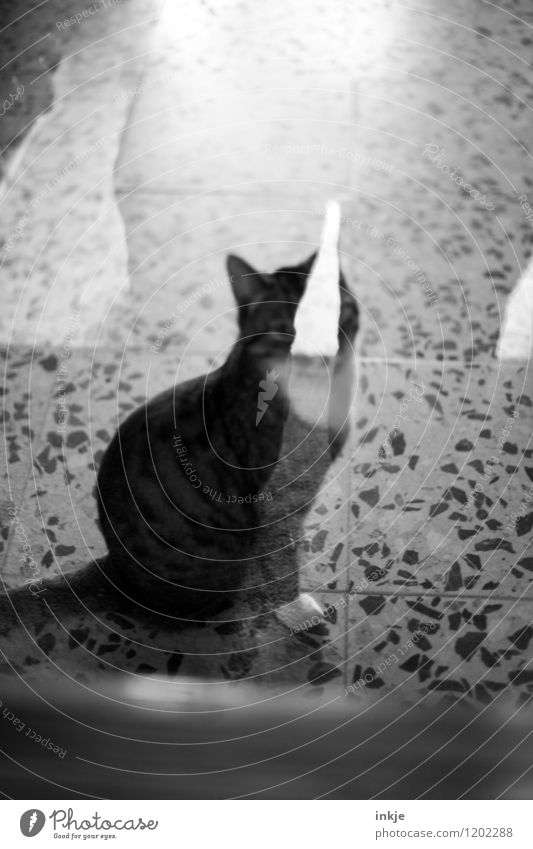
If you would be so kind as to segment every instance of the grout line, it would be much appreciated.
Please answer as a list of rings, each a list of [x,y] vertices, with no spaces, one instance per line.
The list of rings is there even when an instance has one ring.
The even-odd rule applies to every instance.
[[[265,183],[270,187],[275,187],[279,184],[288,187],[279,192],[272,191],[271,197],[285,201],[292,201],[306,204],[306,211],[315,212],[314,208],[309,207],[309,200],[319,202],[322,210],[324,197],[309,197],[309,180],[291,180],[287,179],[275,181],[268,180],[243,182],[236,184],[224,185],[197,191],[174,188],[151,187],[146,185],[130,185],[119,181],[115,188],[115,193],[120,196],[146,194],[157,196],[170,196],[184,201],[211,197],[217,195],[227,198],[233,195],[240,198],[247,198],[256,196],[259,201],[264,197]],[[336,197],[342,201],[348,202],[355,201],[356,190],[343,186],[341,191],[336,191]],[[331,193],[339,189],[338,184],[331,184]],[[322,188],[323,184],[319,183],[313,185],[318,185]]]
[[[529,362],[528,360],[518,360],[506,362],[502,362],[493,357],[486,360],[468,361],[457,359],[437,360],[411,357],[407,358],[389,357],[375,357],[357,356],[355,365],[416,365],[418,369],[425,366],[432,367],[464,368],[474,366],[478,368],[494,368],[499,372],[503,371],[508,367],[514,369],[518,366],[523,366]],[[36,358],[42,353],[55,352],[61,347],[44,343],[39,347],[34,347]],[[213,357],[221,352],[217,349],[199,349],[189,356],[194,357]],[[26,350],[29,346],[21,343],[16,345],[0,344],[0,352]],[[135,355],[146,353],[146,345],[138,343],[127,347],[127,353]],[[96,346],[87,344],[77,346],[72,344],[72,348],[81,353],[93,353]],[[107,345],[96,347],[100,352],[117,350],[116,346]],[[175,354],[162,352],[159,356],[162,358],[175,359]]]
[[[343,646],[343,665],[342,674],[344,691],[347,689],[348,683],[348,662],[349,640],[349,609],[350,597],[347,592],[345,598],[347,603],[344,612],[344,623]]]
[[[409,597],[410,598],[448,598],[460,601],[463,599],[474,599],[482,601],[512,601],[517,602],[528,601],[533,603],[533,595],[529,596],[524,594],[514,595],[496,594],[488,590],[485,594],[469,592],[455,592],[430,590],[409,591],[383,590],[376,588],[376,591],[372,592],[363,591],[355,593],[348,592],[349,598],[355,598],[361,596]]]
[[[352,592],[341,589],[331,589],[320,587],[312,587],[306,591],[312,594],[337,595],[346,595],[348,600],[354,599],[358,597],[372,597],[377,596],[419,598],[448,598],[457,600],[468,599],[503,601],[518,601],[533,602],[533,587],[530,595],[526,594],[515,595],[505,594],[496,594],[488,590],[484,593],[466,592],[456,592],[432,590],[390,590],[377,587],[374,591],[368,591]]]
[[[352,557],[350,549],[350,534],[353,523],[353,518],[351,512],[352,495],[354,491],[353,486],[354,473],[352,462],[348,462],[347,465],[345,498],[346,500],[344,517],[346,525],[346,532],[343,536],[342,542],[343,544],[343,570],[345,574],[343,583],[344,587],[344,592],[348,593],[350,587],[352,567]],[[352,414],[351,409],[353,404],[350,403],[350,424],[351,426]],[[341,460],[342,458],[342,450],[341,452]]]

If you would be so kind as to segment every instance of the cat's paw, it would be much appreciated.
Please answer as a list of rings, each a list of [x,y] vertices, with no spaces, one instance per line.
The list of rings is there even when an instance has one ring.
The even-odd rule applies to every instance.
[[[294,601],[279,608],[276,612],[277,617],[292,633],[296,633],[314,628],[320,625],[324,625],[326,621],[323,610],[311,595],[306,593],[301,593]]]

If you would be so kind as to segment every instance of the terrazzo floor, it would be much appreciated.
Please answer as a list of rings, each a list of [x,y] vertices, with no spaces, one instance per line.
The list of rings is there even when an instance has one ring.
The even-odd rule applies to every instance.
[[[179,4],[124,1],[61,31],[61,62],[50,73],[55,98],[38,132],[33,133],[1,206],[5,307],[0,323],[4,371],[4,429],[1,575],[15,606],[1,600],[1,671],[22,675],[34,686],[45,679],[78,681],[96,690],[119,672],[246,682],[319,700],[390,700],[403,704],[462,699],[482,706],[493,700],[527,701],[532,693],[533,386],[528,359],[499,360],[495,357],[509,295],[528,266],[533,232],[519,197],[532,193],[531,76],[533,20],[530,4],[446,3],[369,2],[305,5],[306,31],[301,30],[302,3]],[[205,372],[235,338],[235,311],[225,271],[225,254],[236,251],[265,269],[300,260],[317,246],[325,201],[334,196],[342,203],[341,263],[361,308],[350,438],[339,456],[301,486],[307,513],[292,521],[283,479],[272,481],[277,528],[251,568],[274,577],[260,602],[252,597],[203,627],[176,627],[133,609],[102,580],[98,561],[106,552],[96,521],[95,472],[117,423],[139,403],[175,382]],[[274,616],[282,585],[298,578],[326,610],[327,625],[291,634]],[[302,398],[326,391],[326,371],[304,367],[298,375]],[[21,600],[17,587],[59,575],[56,589]]]

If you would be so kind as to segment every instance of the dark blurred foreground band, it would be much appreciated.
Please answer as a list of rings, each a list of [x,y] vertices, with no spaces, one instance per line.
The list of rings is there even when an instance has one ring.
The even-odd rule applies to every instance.
[[[37,695],[23,681],[3,679],[0,691],[1,767],[0,789],[6,797],[45,799],[83,798],[202,799],[246,798],[277,799],[417,799],[523,799],[532,797],[533,723],[530,705],[525,704],[518,710],[492,704],[481,711],[444,703],[429,708],[391,708],[390,704],[346,698],[328,704],[302,695],[277,694],[230,682],[179,681],[126,678],[97,693],[78,684],[71,690],[41,689]]]

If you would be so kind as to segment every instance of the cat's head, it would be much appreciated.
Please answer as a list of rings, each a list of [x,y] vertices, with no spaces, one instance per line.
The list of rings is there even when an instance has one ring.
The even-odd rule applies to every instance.
[[[233,291],[238,307],[239,336],[243,343],[260,354],[269,352],[288,353],[295,336],[295,328],[294,324],[297,307],[304,293],[308,278],[316,257],[314,252],[308,259],[297,265],[282,268],[270,274],[259,272],[242,259],[234,255],[228,255],[227,266]]]

